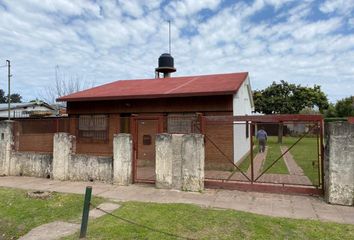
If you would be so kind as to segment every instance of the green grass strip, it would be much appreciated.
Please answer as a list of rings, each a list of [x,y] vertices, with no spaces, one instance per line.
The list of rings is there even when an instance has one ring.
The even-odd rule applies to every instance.
[[[318,185],[318,157],[317,159],[318,154],[317,149],[317,141],[316,137],[304,137],[301,141],[296,144],[290,151],[298,165],[303,169],[304,173],[311,181],[314,185]],[[283,137],[283,144],[289,147],[299,138],[293,137]]]
[[[79,222],[82,213],[83,203],[83,195],[75,194],[71,194],[53,193],[50,198],[44,200],[42,199],[27,198],[27,191],[8,188],[0,188],[0,239],[16,239],[25,234],[33,228],[43,224],[58,220],[62,220],[67,221],[72,220]],[[103,201],[103,199],[97,198],[93,198],[93,203],[98,204]]]
[[[265,216],[249,213],[230,210],[219,210],[204,208],[198,206],[186,204],[167,204],[127,202],[122,203],[121,208],[113,212],[114,215],[127,219],[151,228],[192,239],[341,239],[354,239],[354,225],[350,225],[322,222],[310,220],[299,220]],[[175,237],[170,236],[135,225],[118,219],[112,216],[107,215],[89,223],[87,239],[162,239],[180,239]],[[77,239],[78,233],[74,235],[64,239]]]
[[[278,157],[282,155],[280,148],[281,144],[277,144],[277,137],[268,137],[267,145],[268,149],[266,158],[263,164],[262,172],[263,171],[269,167]],[[289,174],[289,172],[285,163],[283,157],[277,161],[270,169],[268,169],[266,173],[271,174],[271,173],[276,174]]]

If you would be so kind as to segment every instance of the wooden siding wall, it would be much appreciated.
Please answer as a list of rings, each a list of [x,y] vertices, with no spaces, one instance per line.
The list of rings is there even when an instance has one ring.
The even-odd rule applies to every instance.
[[[228,95],[224,96],[218,96],[196,97],[172,98],[127,100],[107,101],[79,102],[68,102],[67,109],[69,115],[82,114],[97,114],[120,113],[134,113],[138,114],[149,113],[169,113],[173,112],[177,113],[188,112],[232,112],[232,95]]]
[[[88,102],[68,102],[68,108],[69,118],[58,122],[56,119],[34,120],[34,122],[27,122],[18,134],[17,141],[18,151],[53,152],[53,136],[56,131],[67,132],[76,137],[76,153],[81,154],[111,156],[113,155],[113,136],[120,132],[120,113],[128,113],[142,115],[152,115],[167,113],[194,113],[198,112],[207,115],[227,115],[232,114],[232,95],[226,96],[192,97],[139,100],[104,101]],[[85,142],[80,140],[78,133],[78,119],[81,114],[107,114],[108,118],[108,140],[103,142]],[[205,129],[207,134],[211,136],[214,141],[232,158],[232,126],[219,126],[213,125]],[[215,148],[206,141],[206,163],[216,162],[217,164],[228,161]],[[167,122],[165,118],[163,129],[167,132]]]
[[[173,98],[145,99],[127,100],[105,101],[79,102],[68,102],[67,109],[68,115],[77,117],[81,114],[110,114],[114,114],[127,113],[136,114],[139,116],[149,114],[176,113],[194,113],[199,112],[205,115],[232,115],[233,107],[233,95],[226,95],[222,96],[207,96],[193,97]],[[232,126],[220,127],[214,125],[207,129],[209,135],[211,135],[232,160],[233,141]],[[114,128],[110,123],[110,137],[109,144],[97,144],[77,143],[77,153],[98,153],[106,155],[112,154],[112,135],[119,132],[119,125],[117,121]],[[206,142],[206,164],[214,162],[218,165],[223,162],[228,166],[230,165],[218,150],[213,146]],[[167,120],[163,123],[164,131],[167,131]],[[70,131],[73,135],[75,130]]]

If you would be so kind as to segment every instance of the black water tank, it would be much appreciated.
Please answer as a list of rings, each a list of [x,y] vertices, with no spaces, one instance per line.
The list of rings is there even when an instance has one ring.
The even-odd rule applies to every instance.
[[[158,66],[161,67],[169,67],[174,68],[174,60],[172,56],[168,53],[164,53],[159,57],[158,62]]]
[[[174,67],[174,60],[172,56],[168,53],[164,53],[159,57],[158,62],[158,68],[156,68],[156,71],[162,73],[166,74],[171,73],[176,71],[176,69]]]

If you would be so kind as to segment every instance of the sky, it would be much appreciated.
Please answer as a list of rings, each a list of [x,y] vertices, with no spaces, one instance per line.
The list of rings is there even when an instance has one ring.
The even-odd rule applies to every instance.
[[[11,87],[13,92],[21,93],[24,101],[42,97],[45,90],[54,86],[56,68],[63,79],[80,79],[84,87],[95,86],[117,80],[153,78],[158,58],[161,54],[168,51],[168,20],[171,21],[172,54],[177,72],[172,76],[183,76],[239,72],[249,72],[253,90],[262,89],[270,85],[274,81],[285,80],[289,82],[306,86],[320,85],[331,102],[354,94],[354,0],[246,0],[242,1],[222,0],[127,0],[121,1],[103,0],[0,0],[0,66],[5,65],[5,59],[11,60],[12,82]],[[0,67],[0,89],[7,89],[7,67]]]

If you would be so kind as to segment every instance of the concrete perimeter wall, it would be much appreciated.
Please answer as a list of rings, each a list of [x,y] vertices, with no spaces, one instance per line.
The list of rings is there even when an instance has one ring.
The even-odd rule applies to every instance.
[[[86,155],[80,154],[76,154],[72,156],[70,163],[69,164],[68,180],[81,181],[91,181],[112,182],[113,176],[112,168],[113,162],[113,157],[100,156]]]
[[[131,184],[132,144],[131,136],[128,134],[119,134],[114,136],[114,144],[119,147],[114,147],[114,156],[99,156],[76,154],[76,138],[68,133],[55,133],[53,140],[53,154],[33,152],[16,152],[14,146],[13,125],[13,121],[2,121],[0,124],[0,175],[29,176],[47,178],[52,178],[58,180],[91,181],[99,181],[112,183],[114,178],[116,184],[123,185]],[[118,166],[130,166],[125,168],[117,168],[113,171],[113,165]],[[120,181],[117,176],[125,176],[125,181]]]
[[[354,125],[347,122],[335,122],[326,124],[326,144],[324,164],[325,172],[325,197],[328,203],[352,206],[354,205]]]
[[[200,191],[204,189],[204,163],[205,159],[204,136],[200,134],[158,134],[156,137],[156,167],[155,171],[156,175],[156,187],[158,188],[175,189],[189,191]]]
[[[20,176],[29,176],[45,178],[52,178],[52,167],[53,155],[51,154],[42,153],[20,152],[12,152],[10,162],[11,162],[9,175]]]

